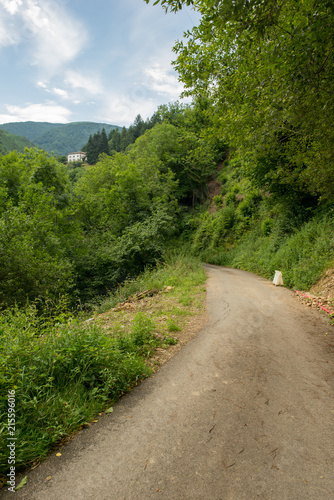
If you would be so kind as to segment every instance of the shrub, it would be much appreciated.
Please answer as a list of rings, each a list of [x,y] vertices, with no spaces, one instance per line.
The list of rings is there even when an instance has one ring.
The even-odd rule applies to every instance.
[[[239,212],[242,217],[249,218],[253,216],[257,211],[259,204],[261,200],[261,196],[256,192],[250,191],[246,196],[244,200],[239,204],[238,209]]]
[[[236,196],[234,192],[229,192],[225,197],[224,199],[226,207],[227,206],[234,205],[236,201]]]
[[[213,197],[213,203],[218,207],[220,207],[223,203],[223,199],[222,195],[217,195]]]
[[[143,355],[148,356],[153,352],[160,342],[157,337],[153,334],[155,327],[154,323],[151,318],[142,313],[138,313],[134,317],[131,328],[131,339],[134,345],[138,348],[138,352]]]
[[[271,232],[273,228],[274,224],[274,221],[270,218],[266,218],[268,219],[263,220],[261,224],[261,229],[262,233],[264,236],[268,236]]]

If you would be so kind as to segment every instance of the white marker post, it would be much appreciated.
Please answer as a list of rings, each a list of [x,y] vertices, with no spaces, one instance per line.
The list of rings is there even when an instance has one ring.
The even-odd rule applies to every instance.
[[[281,272],[276,270],[273,282],[274,285],[279,286],[277,285],[282,285],[283,287],[283,281],[282,274]]]

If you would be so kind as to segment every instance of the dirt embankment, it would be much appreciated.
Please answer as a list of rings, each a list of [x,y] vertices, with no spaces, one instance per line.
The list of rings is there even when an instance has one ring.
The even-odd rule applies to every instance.
[[[299,301],[303,303],[308,307],[315,309],[320,309],[328,313],[328,311],[334,314],[334,268],[329,268],[325,273],[323,277],[311,288],[309,292],[300,291],[296,291],[296,294]]]

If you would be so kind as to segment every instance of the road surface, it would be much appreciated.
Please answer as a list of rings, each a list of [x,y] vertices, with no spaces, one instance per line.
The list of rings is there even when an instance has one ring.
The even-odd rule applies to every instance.
[[[334,386],[333,329],[324,315],[299,304],[290,292],[250,273],[207,265],[209,278],[207,303],[210,320],[204,329],[155,374],[116,404],[113,413],[105,416],[96,424],[80,433],[63,449],[61,457],[52,456],[28,476],[28,485],[14,495],[16,499],[43,500],[146,500],[153,499],[184,500],[239,500],[268,499],[277,500],[334,499]],[[13,494],[2,490],[1,498],[13,498]]]

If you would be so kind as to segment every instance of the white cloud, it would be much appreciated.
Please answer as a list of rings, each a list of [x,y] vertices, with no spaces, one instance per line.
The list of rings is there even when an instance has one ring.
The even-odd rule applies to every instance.
[[[73,89],[81,89],[91,94],[95,95],[103,93],[103,87],[97,76],[93,77],[91,76],[85,75],[76,71],[70,70],[66,73],[65,79],[65,83]]]
[[[4,5],[3,6],[8,13],[12,15],[16,13],[18,9],[22,4],[22,0],[0,0],[0,5]]]
[[[96,80],[81,76],[79,74],[72,72],[70,78],[62,82],[65,86],[68,85],[69,89],[60,88],[55,86],[53,87],[49,82],[41,81],[37,81],[36,83],[38,87],[42,88],[45,92],[70,101],[74,104],[80,104],[87,96],[87,92],[91,94],[96,94],[104,92],[101,85],[96,78]]]
[[[64,99],[68,99],[69,97],[68,93],[67,91],[63,89],[53,87],[53,93],[60,97]]]
[[[145,81],[146,85],[153,91],[157,92],[159,95],[163,95],[167,96],[172,100],[177,100],[183,90],[183,86],[178,80],[175,74],[172,74],[171,68],[164,67],[159,64],[160,63],[156,63],[144,69]]]
[[[170,63],[173,40],[169,38],[171,29],[177,32],[179,23],[171,19],[169,28],[166,16],[155,15],[159,10],[138,5],[136,0],[124,2],[104,2],[103,11],[94,9],[93,3],[89,6],[75,0],[0,0],[0,48],[11,45],[15,47],[7,51],[3,60],[8,67],[4,66],[3,85],[7,82],[6,101],[19,106],[0,109],[0,122],[34,120],[66,122],[71,118],[76,121],[89,119],[122,125],[130,125],[139,112],[144,119],[153,115],[159,105],[178,99],[183,89]],[[25,96],[24,101],[44,103],[40,104],[25,104],[17,95]],[[87,28],[93,35],[88,45]],[[15,86],[10,87],[10,80],[17,82]]]
[[[64,6],[58,0],[0,0],[0,46],[4,46],[22,43],[28,46],[30,53],[30,62],[40,68],[49,75],[56,74],[60,68],[75,59],[85,46],[87,38],[85,28],[78,20],[71,16]]]
[[[152,116],[160,104],[178,100],[183,90],[183,85],[178,81],[177,76],[171,66],[170,61],[169,53],[162,50],[159,54],[159,62],[157,62],[157,56],[141,63],[141,67],[134,61],[132,65],[130,63],[131,70],[129,75],[127,75],[126,88],[122,90],[118,84],[118,89],[114,89],[112,93],[108,91],[100,104],[100,112],[96,112],[96,119],[104,122],[127,126],[134,122],[135,117],[139,114],[145,119]]]
[[[62,88],[52,87],[50,88],[48,83],[47,82],[39,81],[37,82],[37,86],[41,87],[43,89],[47,92],[55,95],[62,98],[63,99],[70,99],[70,97],[67,91],[68,90],[60,89]]]
[[[0,47],[4,47],[17,44],[19,39],[19,37],[15,30],[11,30],[9,25],[0,17]]]
[[[7,105],[6,108],[7,113],[3,114],[0,114],[0,123],[31,121],[43,122],[60,123],[68,123],[70,116],[72,113],[69,109],[52,102],[46,102],[48,103],[28,104],[26,106],[22,107],[14,105]]]
[[[52,73],[57,71],[59,67],[73,60],[80,52],[83,48],[85,41],[85,36],[84,29],[78,21],[70,17],[60,5],[56,11],[52,7],[54,2],[44,2],[33,0],[27,0],[27,7],[25,10],[25,18],[35,35],[36,45],[34,56],[34,63],[43,68],[47,68]]]
[[[37,85],[46,90],[48,90],[47,84],[46,83],[42,81],[38,81],[37,84]]]
[[[160,104],[178,100],[183,90],[183,86],[178,80],[176,74],[172,68],[170,62],[163,52],[159,63],[154,60],[148,62],[137,76],[137,80],[126,90],[114,91],[111,95],[109,92],[101,104],[100,113],[97,113],[97,120],[104,122],[127,126],[133,123],[135,117],[139,114],[145,119],[152,116]]]

